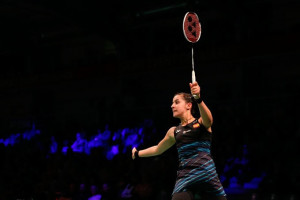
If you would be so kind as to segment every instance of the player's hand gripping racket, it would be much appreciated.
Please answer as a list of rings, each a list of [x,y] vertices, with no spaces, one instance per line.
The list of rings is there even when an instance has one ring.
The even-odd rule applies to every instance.
[[[196,13],[192,12],[187,12],[184,17],[183,24],[183,31],[184,35],[188,42],[190,42],[193,44],[197,42],[200,38],[201,34],[201,25],[199,21],[199,19]],[[193,83],[196,82],[196,79],[194,67],[194,60],[193,45],[192,47],[192,81]]]

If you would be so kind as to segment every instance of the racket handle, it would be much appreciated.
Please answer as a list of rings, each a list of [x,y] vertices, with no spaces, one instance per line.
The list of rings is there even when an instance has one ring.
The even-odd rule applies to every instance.
[[[192,83],[196,82],[196,79],[195,72],[196,71],[192,70]]]
[[[196,71],[192,70],[192,83],[196,82],[196,79],[195,72]],[[193,95],[193,96],[196,100],[198,98],[197,95]]]

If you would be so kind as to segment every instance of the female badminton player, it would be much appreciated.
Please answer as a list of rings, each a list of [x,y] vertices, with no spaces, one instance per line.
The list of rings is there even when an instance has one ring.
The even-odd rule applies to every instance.
[[[200,95],[200,87],[196,81],[190,84],[191,94],[187,93],[178,93],[173,97],[172,106],[173,117],[180,119],[180,124],[169,129],[163,139],[156,145],[142,150],[132,149],[132,159],[136,159],[140,157],[147,157],[160,155],[172,146],[176,144],[176,146],[178,153],[179,164],[177,172],[177,176],[175,186],[172,193],[172,200],[193,200],[196,194],[205,200],[226,200],[226,194],[217,174],[215,164],[211,156],[210,148],[212,137],[212,128],[213,118],[211,112],[202,99]],[[199,110],[200,114],[200,118],[195,118],[195,109]]]

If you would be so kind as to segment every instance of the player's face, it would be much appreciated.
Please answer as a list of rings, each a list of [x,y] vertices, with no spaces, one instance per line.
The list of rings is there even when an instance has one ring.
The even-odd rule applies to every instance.
[[[171,106],[173,114],[173,117],[178,118],[179,118],[183,117],[185,113],[189,110],[190,106],[184,99],[182,95],[175,95],[173,99],[172,105]]]

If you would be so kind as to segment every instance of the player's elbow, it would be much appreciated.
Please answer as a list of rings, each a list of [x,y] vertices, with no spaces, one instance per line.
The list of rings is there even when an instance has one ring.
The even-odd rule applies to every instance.
[[[213,120],[212,116],[209,120],[209,126],[211,127],[213,124]]]
[[[164,152],[159,148],[157,147],[155,150],[155,155],[160,155]]]
[[[157,155],[159,155],[163,154],[163,151],[159,151],[158,150]]]
[[[204,120],[202,121],[203,125],[207,128],[210,128],[212,126],[213,122],[213,118],[208,118],[210,119]]]

